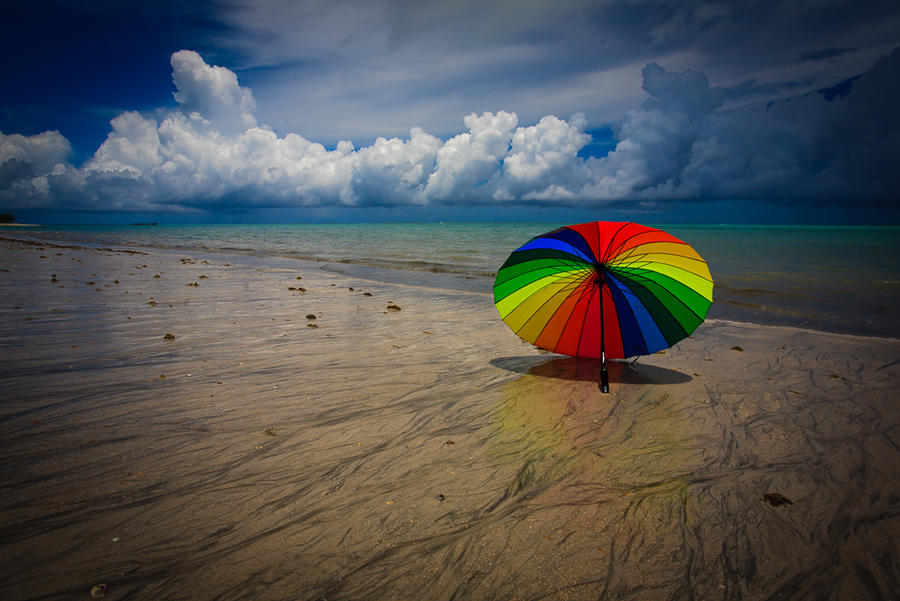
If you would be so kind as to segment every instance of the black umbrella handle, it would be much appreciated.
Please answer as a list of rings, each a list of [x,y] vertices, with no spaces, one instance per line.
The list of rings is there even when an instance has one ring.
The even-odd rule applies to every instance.
[[[609,393],[609,379],[607,367],[605,361],[601,364],[601,379],[600,388],[602,393]]]

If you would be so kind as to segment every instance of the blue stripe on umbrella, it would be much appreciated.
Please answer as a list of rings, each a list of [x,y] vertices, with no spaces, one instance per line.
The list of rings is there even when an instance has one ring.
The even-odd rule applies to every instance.
[[[547,249],[559,250],[574,255],[583,259],[589,263],[593,263],[593,260],[586,256],[577,248],[563,241],[553,238],[542,238],[532,240],[516,250]]]
[[[606,274],[607,281],[611,283],[610,290],[613,292],[620,318],[620,326],[622,330],[623,346],[626,356],[632,356],[636,354],[651,354],[670,347],[655,321],[637,296],[625,285],[609,273]],[[628,314],[632,315],[627,335],[622,314]],[[631,352],[636,347],[644,349],[637,352]],[[616,297],[616,291],[620,295],[621,302]]]

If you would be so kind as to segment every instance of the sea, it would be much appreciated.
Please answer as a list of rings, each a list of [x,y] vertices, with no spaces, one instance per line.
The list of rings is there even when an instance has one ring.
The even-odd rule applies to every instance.
[[[691,245],[707,262],[714,280],[714,301],[706,318],[771,325],[782,325],[847,334],[900,338],[900,226],[776,226],[648,224],[664,230]],[[163,249],[176,252],[239,255],[272,264],[289,264],[293,261],[314,262],[321,269],[363,279],[490,294],[496,272],[511,252],[532,238],[566,224],[549,223],[356,223],[346,224],[162,225],[85,225],[0,228],[0,235],[103,247]]]

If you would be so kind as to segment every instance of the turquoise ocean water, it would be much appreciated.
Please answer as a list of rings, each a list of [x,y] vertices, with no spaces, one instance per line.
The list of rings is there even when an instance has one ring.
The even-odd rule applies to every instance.
[[[707,261],[715,281],[714,300],[708,317],[766,324],[789,325],[843,333],[900,337],[900,227],[655,225],[692,245]],[[495,272],[511,252],[533,237],[565,224],[546,223],[485,224],[473,223],[374,224],[285,224],[261,225],[51,226],[32,229],[0,230],[3,235],[103,246],[159,248],[195,252],[242,254],[268,261],[310,260],[318,262],[321,268],[363,278],[490,293]]]

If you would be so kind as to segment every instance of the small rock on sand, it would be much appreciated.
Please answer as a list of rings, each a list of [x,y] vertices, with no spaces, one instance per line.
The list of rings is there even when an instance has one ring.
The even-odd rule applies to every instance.
[[[170,333],[167,333],[162,337],[166,340],[174,340],[176,336]]]
[[[90,597],[101,598],[106,596],[109,588],[107,584],[102,583],[93,586],[90,591]]]
[[[389,311],[392,311],[397,312],[401,311],[401,307],[393,303],[388,303],[387,307],[385,308]]]
[[[316,320],[317,318],[318,317],[314,314],[307,314],[306,317],[306,319],[311,320]]]

